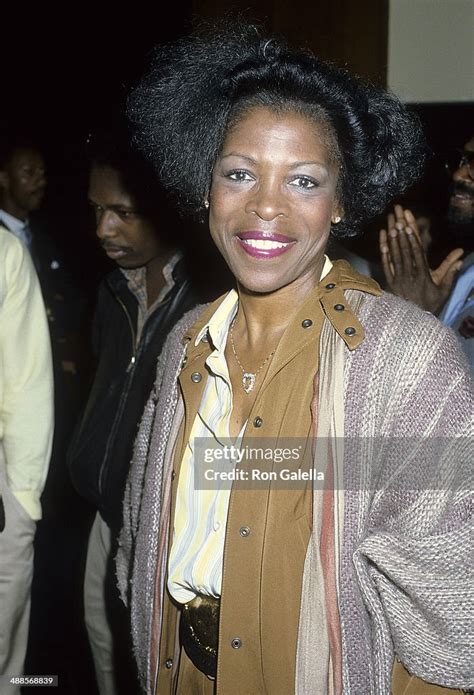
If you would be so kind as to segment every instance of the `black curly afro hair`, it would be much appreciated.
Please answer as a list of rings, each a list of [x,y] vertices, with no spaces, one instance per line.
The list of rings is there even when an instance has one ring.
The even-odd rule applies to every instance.
[[[363,222],[382,211],[392,199],[408,188],[421,174],[425,156],[424,138],[417,117],[406,109],[395,96],[362,81],[305,51],[291,49],[281,40],[264,35],[259,28],[251,24],[225,21],[203,27],[195,33],[172,44],[155,49],[148,72],[129,97],[128,110],[136,144],[151,161],[164,185],[175,198],[181,213],[203,215],[203,203],[209,191],[213,167],[228,129],[247,109],[259,105],[279,111],[292,110],[305,114],[324,126],[332,144],[332,153],[340,167],[338,199],[344,213],[343,221],[331,227],[333,235],[340,237],[354,235]]]

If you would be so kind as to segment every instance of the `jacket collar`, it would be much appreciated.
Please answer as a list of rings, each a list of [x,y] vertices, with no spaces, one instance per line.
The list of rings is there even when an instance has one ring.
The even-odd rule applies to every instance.
[[[381,295],[382,291],[376,281],[357,272],[344,260],[336,260],[328,274],[324,276],[318,286],[313,290],[292,320],[298,327],[304,320],[316,321],[312,316],[322,306],[324,313],[350,350],[356,349],[362,342],[364,338],[364,329],[350,307],[344,296],[344,290],[352,289],[377,296]],[[183,344],[187,344],[187,358],[192,360],[204,352],[209,353],[208,336],[204,334],[200,335],[204,326],[208,324],[212,316],[226,297],[226,293],[207,306],[199,318],[186,332],[182,339]]]
[[[121,269],[118,266],[105,276],[105,281],[112,290],[116,292],[121,292],[124,288],[128,288],[127,278]],[[186,260],[181,254],[175,262],[172,262],[172,269],[171,271],[173,280],[175,284],[181,284],[187,277],[186,264]],[[172,260],[174,261],[174,256]]]

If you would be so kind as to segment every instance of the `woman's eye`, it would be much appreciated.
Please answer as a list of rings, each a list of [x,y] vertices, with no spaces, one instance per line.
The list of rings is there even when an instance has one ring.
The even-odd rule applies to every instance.
[[[117,214],[123,219],[128,219],[132,218],[135,214],[133,211],[125,210],[117,210]]]
[[[304,176],[298,176],[290,181],[290,185],[301,188],[305,190],[312,189],[319,186],[319,182],[310,177]]]
[[[247,171],[243,170],[233,170],[226,174],[226,177],[234,181],[241,182],[253,180],[253,177]]]

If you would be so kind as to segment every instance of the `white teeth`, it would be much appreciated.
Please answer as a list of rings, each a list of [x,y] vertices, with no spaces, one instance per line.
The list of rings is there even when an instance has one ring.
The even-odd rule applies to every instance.
[[[283,243],[275,241],[263,239],[259,240],[255,239],[245,239],[244,243],[256,249],[263,250],[271,250],[276,249],[283,248],[289,245],[288,243]]]

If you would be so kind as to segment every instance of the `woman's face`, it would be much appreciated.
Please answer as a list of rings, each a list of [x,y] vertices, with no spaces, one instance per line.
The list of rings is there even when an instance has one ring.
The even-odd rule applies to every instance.
[[[306,117],[295,112],[277,113],[262,107],[257,107],[246,113],[228,133],[213,171],[210,195],[210,230],[213,239],[240,285],[248,290],[259,293],[272,292],[293,283],[309,290],[318,284],[332,216],[340,214],[336,198],[338,166],[332,160],[325,143],[325,130]]]

